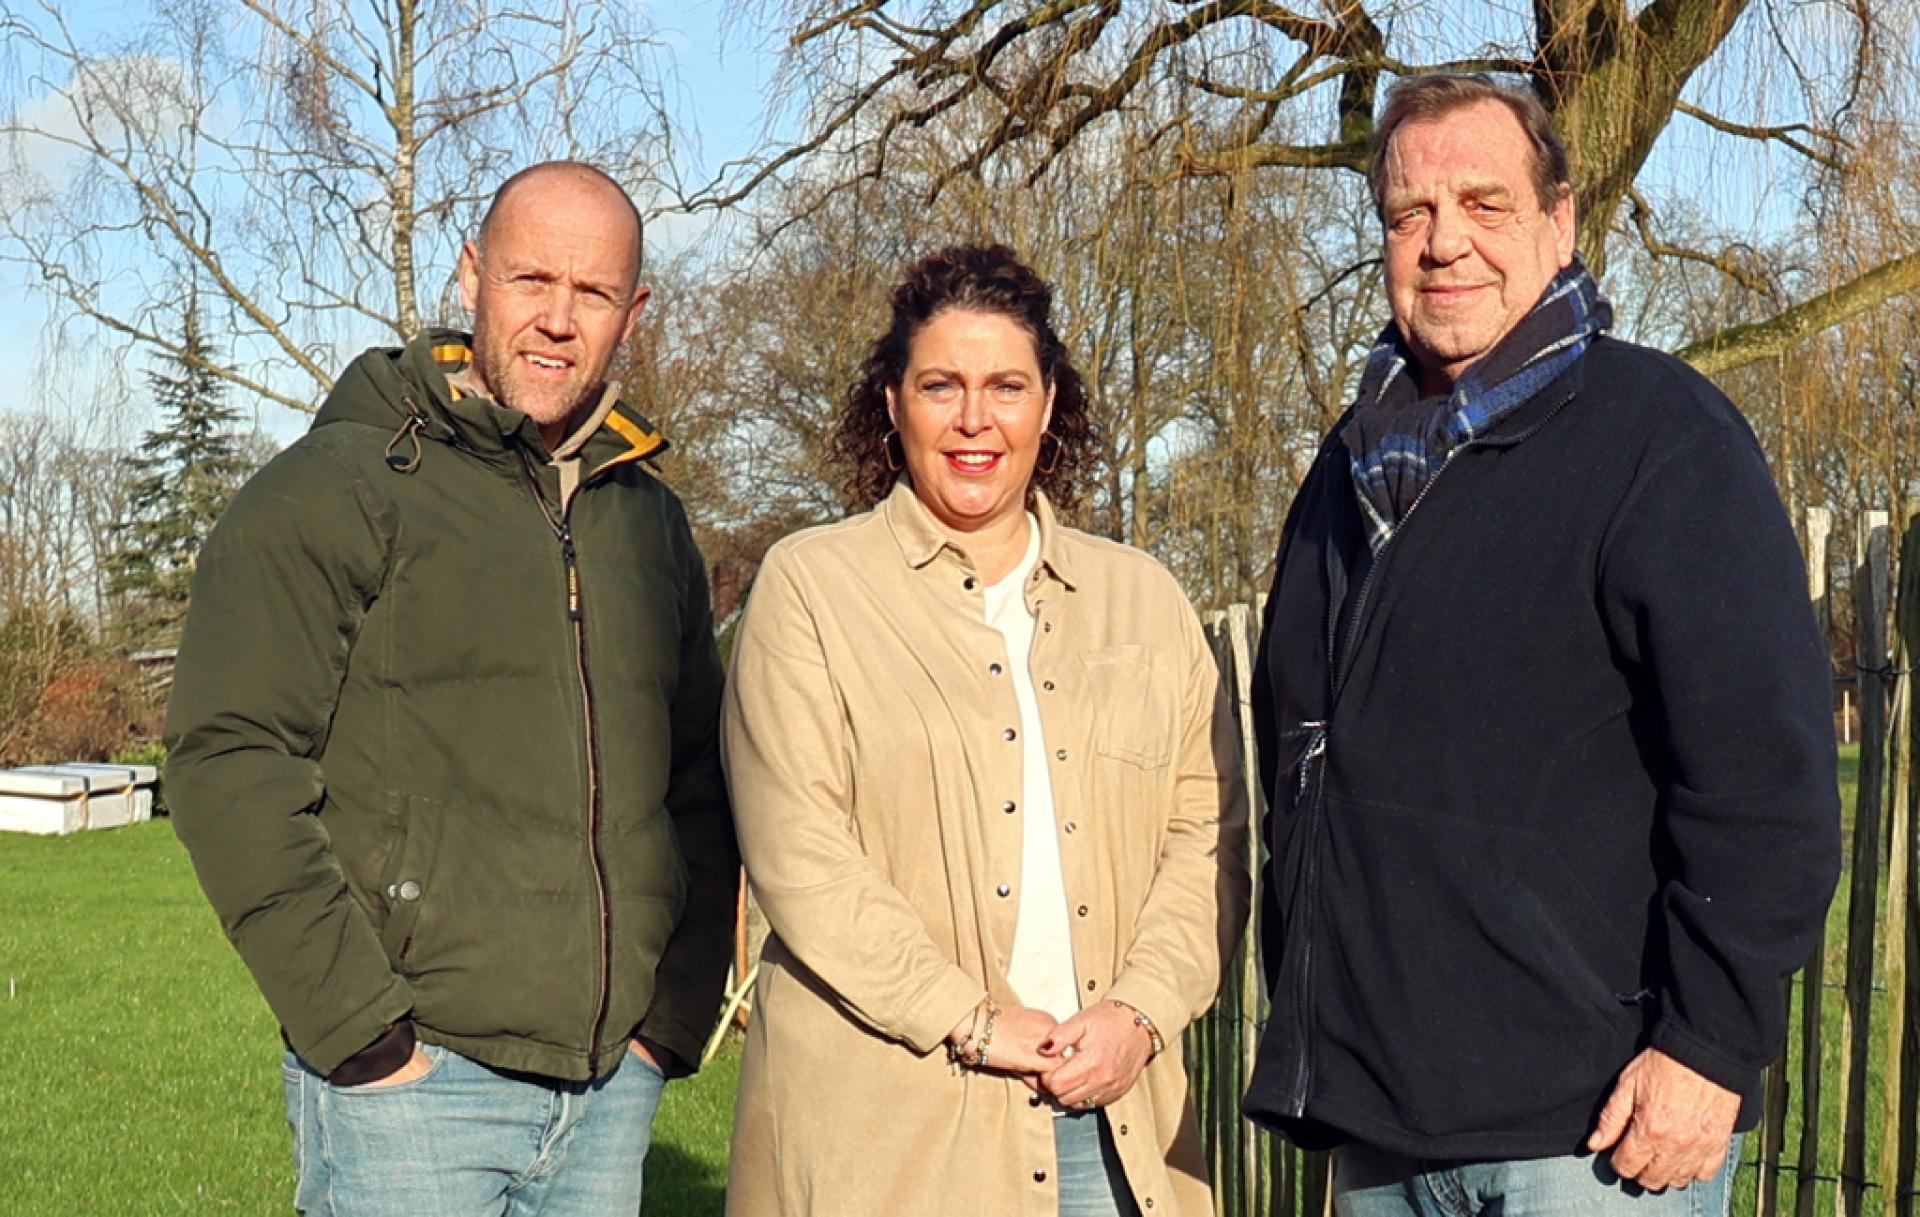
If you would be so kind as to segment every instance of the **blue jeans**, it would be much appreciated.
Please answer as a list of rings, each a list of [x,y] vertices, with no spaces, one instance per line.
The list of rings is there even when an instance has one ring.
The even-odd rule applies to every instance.
[[[298,1180],[294,1208],[307,1217],[515,1217],[538,1212],[543,1217],[632,1217],[640,1211],[643,1164],[665,1078],[630,1051],[612,1075],[591,1083],[550,1082],[493,1070],[444,1047],[421,1044],[431,1068],[417,1079],[391,1086],[335,1088],[289,1052],[282,1065]]]
[[[1140,1217],[1103,1112],[1060,1114],[1053,1118],[1060,1217]]]
[[[1621,1179],[1611,1169],[1608,1153],[1539,1159],[1481,1162],[1449,1162],[1417,1160],[1359,1143],[1350,1143],[1340,1151],[1333,1182],[1335,1217],[1726,1217],[1738,1161],[1740,1136],[1734,1136],[1723,1168],[1709,1181],[1654,1194]]]

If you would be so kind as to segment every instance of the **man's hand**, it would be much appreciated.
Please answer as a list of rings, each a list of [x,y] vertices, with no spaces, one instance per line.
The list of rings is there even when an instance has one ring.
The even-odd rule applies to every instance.
[[[397,1070],[385,1077],[365,1083],[353,1089],[374,1090],[398,1085],[421,1078],[432,1068],[432,1062],[416,1042],[408,1061]]]
[[[1049,1041],[1039,1049],[1049,1059],[1040,1079],[1042,1088],[1064,1107],[1108,1106],[1131,1090],[1152,1055],[1152,1036],[1134,1020],[1132,1013],[1115,1003],[1103,1001],[1078,1013],[1058,1025]]]
[[[1722,1168],[1740,1106],[1740,1096],[1721,1087],[1662,1052],[1649,1047],[1624,1067],[1586,1145],[1594,1153],[1612,1147],[1611,1164],[1620,1178],[1635,1181],[1653,1193],[1710,1179]]]

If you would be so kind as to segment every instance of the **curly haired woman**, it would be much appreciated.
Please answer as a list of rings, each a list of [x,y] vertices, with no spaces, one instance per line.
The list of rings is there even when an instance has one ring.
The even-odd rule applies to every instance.
[[[1050,323],[1051,290],[1006,247],[958,246],[916,263],[893,294],[891,322],[852,388],[835,442],[865,514],[786,538],[767,555],[736,644],[724,739],[743,855],[770,928],[741,1073],[727,1211],[731,1214],[1203,1217],[1213,1210],[1179,1046],[1184,1028],[1211,1004],[1246,915],[1245,814],[1236,732],[1201,625],[1173,579],[1147,554],[1060,525],[1054,510],[1075,500],[1096,444],[1082,383]]]

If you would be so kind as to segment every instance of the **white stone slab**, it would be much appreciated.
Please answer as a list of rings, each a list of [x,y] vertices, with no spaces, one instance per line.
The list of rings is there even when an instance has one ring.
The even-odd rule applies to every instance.
[[[134,771],[127,767],[75,763],[24,767],[13,773],[43,773],[70,777],[85,784],[85,827],[92,829],[119,827],[135,822],[135,787],[133,781]]]
[[[89,826],[89,801],[83,790],[64,797],[42,797],[30,795],[0,793],[0,831],[29,833],[39,835],[66,835],[84,830]]]
[[[0,770],[0,795],[14,795],[42,798],[65,799],[87,795],[92,785],[84,775],[37,769],[17,769],[13,770]]]
[[[158,781],[158,770],[155,766],[139,764],[77,762],[64,762],[49,768],[90,773],[99,773],[105,775],[125,775],[127,785],[152,785]]]

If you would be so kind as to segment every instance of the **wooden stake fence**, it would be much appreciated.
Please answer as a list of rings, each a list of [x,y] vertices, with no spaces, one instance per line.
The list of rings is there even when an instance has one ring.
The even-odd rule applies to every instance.
[[[1735,1194],[1735,1213],[1783,1217],[1782,1179],[1790,1174],[1792,1217],[1915,1217],[1915,1161],[1920,1132],[1920,821],[1920,784],[1912,769],[1920,748],[1909,669],[1920,661],[1920,512],[1894,536],[1886,512],[1866,512],[1855,522],[1855,555],[1848,574],[1857,625],[1854,663],[1860,721],[1859,780],[1845,847],[1849,861],[1824,947],[1781,990],[1793,1002],[1789,1052],[1768,1071],[1761,1126],[1747,1138]],[[1215,1008],[1189,1032],[1187,1051],[1221,1217],[1325,1217],[1330,1211],[1330,1155],[1299,1152],[1242,1119],[1238,1110],[1268,1007],[1258,961],[1263,808],[1255,812],[1250,854],[1256,870],[1252,925]],[[1206,625],[1240,724],[1246,774],[1259,805],[1251,715],[1252,659],[1257,649],[1258,607],[1241,606],[1210,615]],[[1828,544],[1834,527],[1830,512],[1818,507],[1807,512],[1804,533],[1810,599],[1824,631],[1832,622]],[[1837,1068],[1838,1103],[1822,1104],[1824,1085]],[[1894,553],[1898,553],[1899,594],[1894,596]]]
[[[1330,1210],[1329,1155],[1299,1151],[1256,1127],[1240,1115],[1239,1102],[1252,1071],[1258,1035],[1269,1010],[1258,954],[1261,864],[1266,854],[1260,830],[1263,815],[1255,814],[1249,827],[1248,855],[1254,867],[1253,920],[1213,1010],[1198,1023],[1188,1037],[1188,1059],[1214,1179],[1217,1205],[1222,1217],[1323,1217]],[[1250,789],[1257,789],[1252,710],[1253,661],[1262,606],[1237,605],[1207,618],[1207,631],[1233,703]]]

